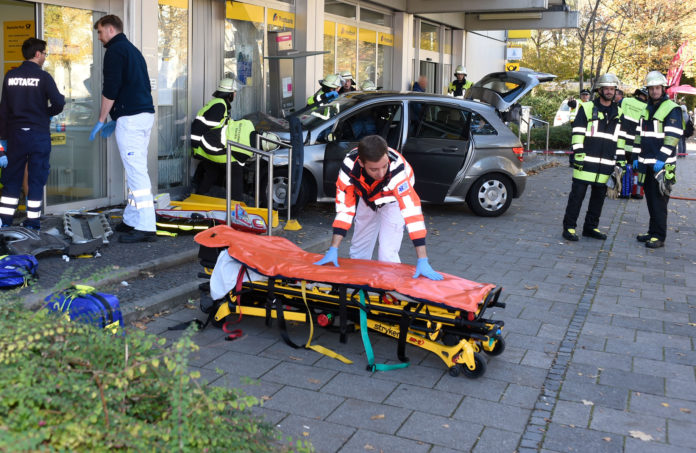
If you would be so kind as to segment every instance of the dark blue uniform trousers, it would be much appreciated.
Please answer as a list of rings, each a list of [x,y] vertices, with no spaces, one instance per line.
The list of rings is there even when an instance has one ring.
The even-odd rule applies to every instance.
[[[7,150],[8,166],[2,170],[1,181],[3,185],[2,194],[0,201],[0,218],[4,226],[12,225],[13,217],[18,204],[25,168],[28,164],[27,219],[25,226],[37,228],[40,226],[41,206],[44,194],[44,187],[48,178],[50,166],[49,161],[51,148],[50,133],[46,132],[39,133],[29,130],[17,129],[9,133]]]

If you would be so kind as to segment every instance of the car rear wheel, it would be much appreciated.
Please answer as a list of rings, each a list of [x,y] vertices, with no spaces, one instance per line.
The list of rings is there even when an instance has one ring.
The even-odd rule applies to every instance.
[[[476,181],[472,186],[467,196],[467,204],[474,213],[480,216],[487,217],[494,217],[499,216],[505,212],[509,207],[511,203],[513,194],[512,185],[509,178],[499,173],[492,173],[483,176]]]

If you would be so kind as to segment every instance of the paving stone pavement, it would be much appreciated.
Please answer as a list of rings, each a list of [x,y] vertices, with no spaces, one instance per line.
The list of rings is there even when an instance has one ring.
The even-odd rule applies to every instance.
[[[444,452],[452,451],[541,452],[696,452],[696,202],[673,199],[669,205],[669,231],[665,249],[649,250],[634,239],[648,227],[645,200],[606,200],[600,226],[609,236],[605,242],[583,237],[576,244],[561,239],[561,224],[570,184],[570,168],[558,165],[530,177],[524,197],[514,200],[509,211],[500,218],[477,218],[464,205],[424,206],[428,230],[428,252],[433,267],[471,280],[501,284],[507,308],[490,311],[488,317],[505,320],[506,351],[500,356],[489,358],[487,373],[477,380],[449,376],[443,363],[435,356],[408,346],[413,365],[398,371],[371,373],[364,370],[365,357],[359,336],[350,336],[347,344],[339,344],[336,334],[320,330],[314,342],[330,347],[356,361],[349,366],[310,351],[286,347],[275,330],[266,328],[261,319],[243,319],[244,338],[225,343],[219,330],[208,329],[195,337],[201,348],[192,358],[192,364],[212,385],[239,386],[266,401],[256,412],[287,434],[311,441],[319,452],[403,451]],[[674,195],[696,198],[696,155],[678,161],[678,181]],[[197,312],[185,309],[164,315],[146,326],[150,332],[174,339],[178,334],[165,329]],[[396,342],[372,334],[377,359],[394,359]],[[413,248],[406,237],[400,254],[404,263],[416,262]],[[313,207],[319,216],[330,217],[330,205]],[[292,338],[302,338],[308,331],[301,325],[291,331]],[[338,253],[346,257],[349,241],[345,241]]]
[[[451,452],[456,451],[493,452],[696,452],[696,202],[676,199],[670,202],[666,248],[652,251],[635,241],[635,236],[648,228],[645,200],[606,200],[599,227],[610,235],[606,241],[583,238],[573,244],[561,239],[561,223],[570,186],[570,169],[566,166],[552,167],[529,177],[525,194],[500,218],[480,218],[463,205],[425,206],[430,261],[434,268],[472,280],[503,285],[502,299],[508,307],[489,311],[488,317],[505,320],[506,351],[489,359],[486,374],[477,380],[449,376],[443,363],[431,353],[408,346],[407,354],[413,362],[407,369],[374,373],[364,371],[365,355],[359,336],[350,335],[347,344],[340,344],[336,334],[319,329],[313,342],[333,349],[356,362],[350,366],[311,351],[290,349],[261,319],[246,317],[242,322],[243,338],[227,343],[221,331],[210,327],[194,336],[201,349],[191,356],[191,365],[210,385],[235,386],[264,400],[264,406],[253,410],[286,434],[311,441],[318,452]],[[181,300],[179,306],[147,323],[147,331],[174,341],[181,333],[167,328],[202,314]],[[314,205],[304,213],[300,223],[309,226],[295,242],[309,242],[331,226],[332,205]],[[147,291],[157,291],[198,272],[191,263],[164,272],[139,277]],[[696,155],[679,160],[674,195],[696,198]],[[395,360],[396,344],[392,339],[371,334],[377,361]],[[415,263],[415,251],[406,236],[401,252],[402,262]],[[116,287],[123,299],[136,304],[139,292],[134,281],[132,292]],[[297,341],[307,336],[307,326],[292,326],[290,336]],[[347,257],[348,239],[338,252]]]

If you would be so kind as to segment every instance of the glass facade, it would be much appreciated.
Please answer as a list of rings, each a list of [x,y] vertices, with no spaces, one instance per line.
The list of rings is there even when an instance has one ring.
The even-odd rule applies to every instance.
[[[359,81],[370,80],[375,82],[376,72],[377,42],[377,32],[375,31],[361,28],[359,31],[358,64],[359,67],[357,76]]]
[[[225,26],[224,47],[224,77],[229,77],[237,79],[239,87],[230,110],[231,118],[240,118],[246,114],[265,110],[263,77],[264,65],[263,57],[265,27],[264,22],[264,7],[236,2],[228,2]]]
[[[324,21],[324,30],[323,37],[324,39],[323,50],[330,52],[323,55],[323,66],[322,77],[328,74],[336,72],[335,66],[336,44],[336,23],[332,21]]]
[[[188,102],[188,28],[189,17],[188,0],[158,0],[158,72],[157,97],[158,189],[165,189],[186,186],[188,176],[187,171],[189,160],[189,128],[190,124]]]
[[[393,34],[382,31],[377,27],[373,27],[369,24],[383,25],[392,23],[392,16],[388,14],[360,8],[360,16],[359,20],[348,23],[338,20],[324,20],[324,50],[330,52],[323,55],[323,75],[339,72],[345,70],[350,70],[354,76],[357,83],[367,80],[375,82],[378,87],[382,87],[391,80],[393,57],[393,48],[394,38]],[[324,12],[348,18],[353,17],[356,9],[353,5],[349,5],[339,2],[326,2]]]
[[[337,27],[336,66],[336,72],[347,70],[351,71],[352,74],[356,74],[357,51],[356,47],[357,33],[357,27],[339,23]]]
[[[101,45],[96,39],[96,33],[93,29],[93,24],[100,15],[89,10],[49,5],[44,5],[43,10],[43,38],[47,43],[48,56],[43,68],[53,76],[59,90],[65,96],[66,104],[62,113],[52,118],[51,123],[52,152],[50,158],[51,169],[46,187],[48,205],[75,202],[106,197],[106,140],[89,141],[89,135],[92,127],[97,120],[101,104]]]

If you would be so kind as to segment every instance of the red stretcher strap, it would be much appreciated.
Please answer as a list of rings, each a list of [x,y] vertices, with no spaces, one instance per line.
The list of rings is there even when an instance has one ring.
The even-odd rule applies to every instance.
[[[439,304],[468,311],[476,311],[478,305],[495,285],[469,281],[453,275],[443,273],[444,279],[440,281],[433,281],[424,277],[412,278],[415,272],[415,266],[405,264],[389,263],[369,260],[339,259],[339,268],[329,265],[319,266],[312,264],[321,259],[322,255],[306,252],[285,238],[269,236],[259,236],[234,230],[226,225],[211,228],[194,236],[196,242],[207,247],[228,247],[228,252],[232,258],[236,259],[255,271],[268,277],[282,277],[300,280],[369,287],[377,290],[394,291],[415,299]]]

